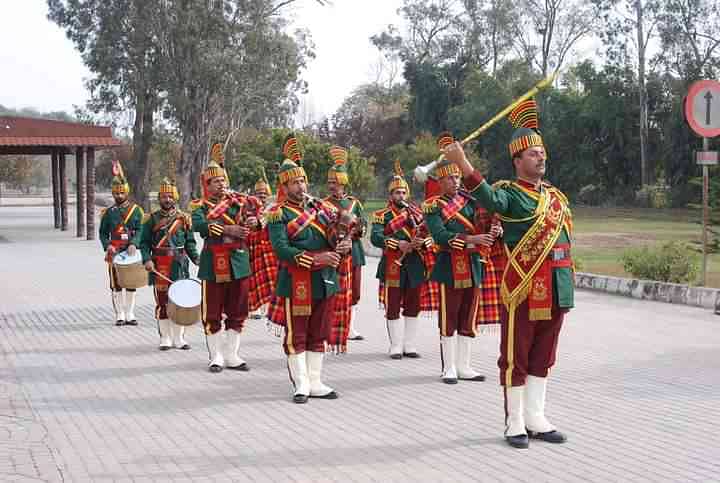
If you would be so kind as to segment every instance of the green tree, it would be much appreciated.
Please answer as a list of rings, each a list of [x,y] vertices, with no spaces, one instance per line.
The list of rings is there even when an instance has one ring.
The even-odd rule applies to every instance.
[[[158,41],[159,27],[157,23],[162,7],[166,2],[162,0],[48,0],[49,18],[65,30],[68,37],[80,52],[86,65],[93,75],[87,84],[91,94],[89,106],[93,112],[116,112],[130,109],[134,112],[133,131],[133,170],[127,172],[129,180],[134,187],[136,201],[148,209],[151,167],[148,157],[154,138],[155,113],[160,106],[159,94],[165,89],[165,77],[162,63],[163,53]]]

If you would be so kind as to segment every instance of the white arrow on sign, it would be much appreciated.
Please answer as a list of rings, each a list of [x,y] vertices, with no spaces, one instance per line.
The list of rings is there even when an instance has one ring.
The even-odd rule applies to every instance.
[[[709,88],[704,88],[699,91],[697,95],[693,99],[693,115],[694,119],[701,123],[705,128],[720,128],[720,95]]]

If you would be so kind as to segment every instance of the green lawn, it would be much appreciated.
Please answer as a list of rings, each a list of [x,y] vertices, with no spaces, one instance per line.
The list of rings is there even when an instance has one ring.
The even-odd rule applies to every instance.
[[[621,257],[624,251],[632,247],[651,247],[668,241],[699,242],[701,235],[700,212],[692,210],[671,210],[608,208],[577,208],[573,210],[574,220],[574,252],[584,271],[588,272],[629,277],[622,265]],[[712,254],[708,261],[708,286],[720,288],[720,254]],[[367,200],[365,204],[366,215],[370,216],[373,211],[385,206],[386,200]]]

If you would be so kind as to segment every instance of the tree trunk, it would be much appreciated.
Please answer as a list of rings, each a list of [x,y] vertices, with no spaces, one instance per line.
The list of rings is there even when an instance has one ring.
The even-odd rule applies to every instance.
[[[133,197],[135,201],[147,211],[150,210],[150,202],[149,198],[150,186],[151,162],[149,158],[149,151],[152,145],[154,134],[154,94],[143,92],[137,96],[135,115],[135,121],[133,129],[133,156],[135,161],[133,172],[131,176]]]
[[[640,138],[641,186],[651,184],[653,180],[651,178],[647,162],[648,114],[647,97],[645,83],[645,50],[642,0],[636,0],[635,4],[637,20],[636,28],[638,48],[638,85],[640,108]]]
[[[202,113],[192,113],[186,120],[183,130],[183,142],[181,154],[181,159],[177,166],[178,172],[178,188],[180,192],[180,206],[185,207],[194,196],[202,196],[200,182],[200,175],[204,166],[207,164],[207,146],[209,133],[205,124],[202,118]]]

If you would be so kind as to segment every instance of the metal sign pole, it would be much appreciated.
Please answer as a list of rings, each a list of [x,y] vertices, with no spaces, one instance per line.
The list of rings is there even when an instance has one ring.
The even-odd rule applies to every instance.
[[[707,266],[707,257],[708,259],[707,246],[708,241],[707,233],[709,221],[709,180],[708,165],[703,163],[703,191],[702,195],[703,199],[702,248],[703,259],[702,260],[702,269],[701,286],[706,286]],[[703,151],[709,151],[709,140],[707,137],[703,137]]]

